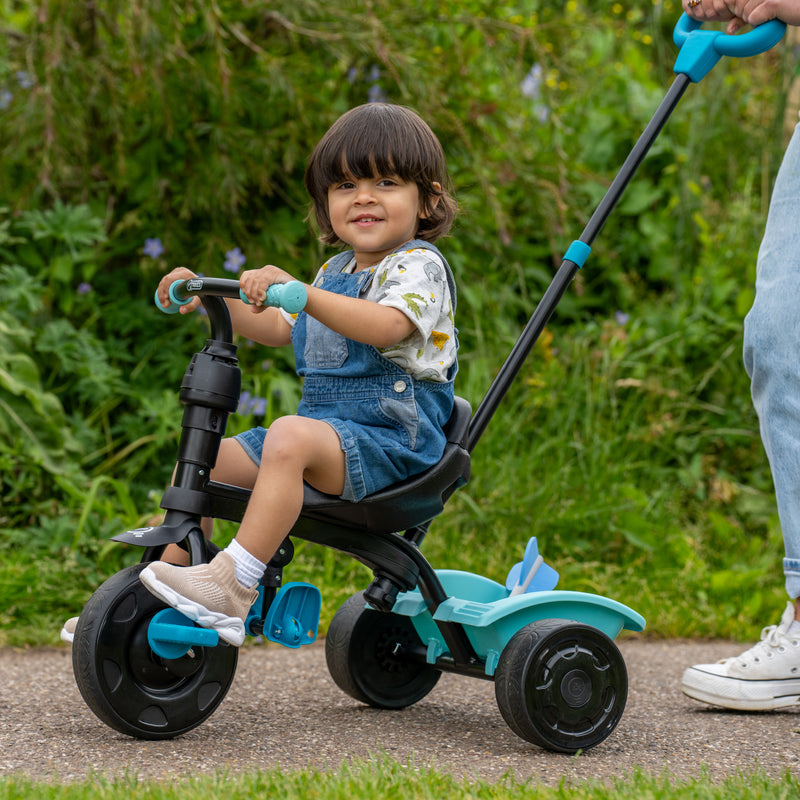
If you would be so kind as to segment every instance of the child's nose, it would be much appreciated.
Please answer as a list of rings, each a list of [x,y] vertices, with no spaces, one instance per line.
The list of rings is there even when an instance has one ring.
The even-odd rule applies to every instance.
[[[367,182],[359,182],[357,186],[356,198],[356,202],[361,204],[374,202],[374,194],[372,185]]]

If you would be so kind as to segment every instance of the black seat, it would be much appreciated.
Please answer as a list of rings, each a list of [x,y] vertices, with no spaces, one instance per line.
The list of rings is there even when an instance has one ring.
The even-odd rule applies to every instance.
[[[356,504],[319,492],[306,484],[300,527],[306,527],[302,521],[314,520],[335,525],[381,533],[399,532],[427,523],[442,511],[445,503],[455,490],[467,482],[470,475],[470,455],[465,446],[472,411],[469,402],[460,397],[455,397],[453,410],[444,430],[447,440],[442,459],[428,470],[366,497]]]

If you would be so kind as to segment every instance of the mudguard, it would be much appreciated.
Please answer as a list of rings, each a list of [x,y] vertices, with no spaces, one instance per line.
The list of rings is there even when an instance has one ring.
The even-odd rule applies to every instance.
[[[501,653],[512,636],[525,625],[538,620],[552,618],[569,620],[593,626],[614,640],[621,630],[642,631],[645,626],[644,618],[628,607],[614,600],[594,594],[571,591],[545,591],[509,596],[509,590],[500,584],[479,575],[455,570],[438,570],[437,575],[449,597],[431,615],[421,594],[416,590],[400,594],[392,612],[409,617],[422,641],[428,648],[427,661],[433,664],[439,656],[446,652],[446,646],[435,622],[456,622],[463,626],[478,655],[485,660],[485,674],[492,677]]]

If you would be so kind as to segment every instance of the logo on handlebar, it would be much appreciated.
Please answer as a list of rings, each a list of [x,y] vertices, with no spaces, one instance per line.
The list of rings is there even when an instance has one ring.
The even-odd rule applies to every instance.
[[[203,287],[203,281],[199,279],[191,279],[186,282],[186,287],[187,291],[201,291]]]

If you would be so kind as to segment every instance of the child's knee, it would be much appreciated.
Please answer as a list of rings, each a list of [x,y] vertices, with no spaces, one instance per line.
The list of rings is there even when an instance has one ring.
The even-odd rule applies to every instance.
[[[277,460],[286,462],[303,461],[307,452],[312,451],[314,446],[314,439],[311,422],[308,418],[297,416],[286,416],[277,419],[271,424],[266,434],[262,456],[262,466],[266,460],[273,462]]]

